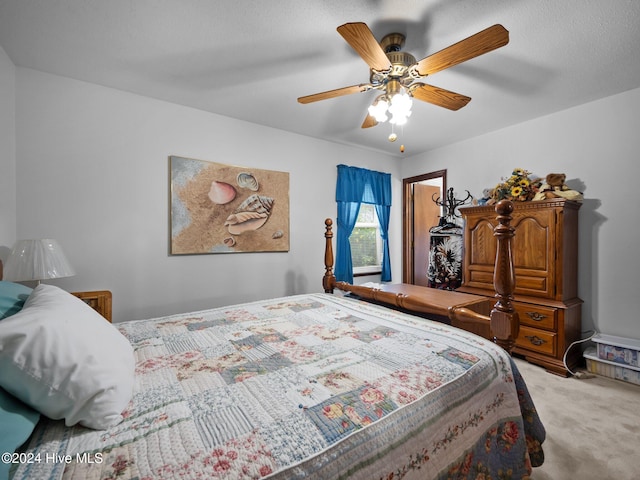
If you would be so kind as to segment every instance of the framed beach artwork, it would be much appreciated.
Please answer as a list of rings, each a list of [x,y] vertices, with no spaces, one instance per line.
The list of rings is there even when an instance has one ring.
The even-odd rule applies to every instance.
[[[257,252],[289,252],[289,173],[237,166],[174,156],[170,156],[170,255]]]

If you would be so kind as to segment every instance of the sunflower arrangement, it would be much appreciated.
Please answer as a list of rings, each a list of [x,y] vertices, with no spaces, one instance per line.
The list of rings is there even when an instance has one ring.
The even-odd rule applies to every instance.
[[[509,178],[502,178],[502,183],[499,183],[493,190],[491,198],[497,202],[504,199],[515,201],[527,201],[532,200],[538,190],[540,183],[539,179],[533,180],[530,178],[531,172],[520,168],[515,168]]]

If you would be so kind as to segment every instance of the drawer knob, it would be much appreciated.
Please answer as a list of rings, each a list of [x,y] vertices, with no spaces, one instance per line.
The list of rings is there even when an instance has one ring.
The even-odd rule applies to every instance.
[[[547,316],[538,312],[526,312],[526,313],[532,320],[537,321],[541,321],[545,318],[547,317]]]
[[[538,346],[542,345],[542,344],[546,343],[546,341],[535,335],[531,336],[525,336],[525,338],[529,340],[533,345]]]

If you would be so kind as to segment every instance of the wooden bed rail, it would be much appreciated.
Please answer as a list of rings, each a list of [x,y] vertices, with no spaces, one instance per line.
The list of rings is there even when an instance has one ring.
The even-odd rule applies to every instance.
[[[494,230],[497,246],[494,274],[495,303],[489,313],[486,305],[492,303],[491,298],[452,291],[433,289],[401,284],[386,284],[380,288],[358,286],[336,281],[333,269],[334,265],[332,220],[328,218],[325,222],[325,273],[323,279],[323,288],[326,293],[333,293],[334,289],[350,292],[369,300],[410,311],[448,317],[453,325],[472,331],[492,340],[510,353],[514,347],[519,331],[519,318],[513,304],[513,294],[515,287],[515,273],[513,261],[512,242],[516,230],[510,225],[513,205],[510,201],[504,200],[497,203],[495,208],[498,224]]]

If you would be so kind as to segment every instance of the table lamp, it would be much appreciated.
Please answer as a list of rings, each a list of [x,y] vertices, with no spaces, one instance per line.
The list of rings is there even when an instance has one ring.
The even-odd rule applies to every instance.
[[[15,282],[30,281],[35,281],[39,284],[43,280],[73,276],[75,272],[68,261],[59,243],[53,239],[24,239],[16,242],[4,268],[4,279]]]

